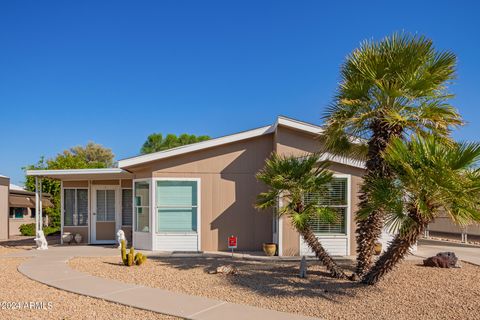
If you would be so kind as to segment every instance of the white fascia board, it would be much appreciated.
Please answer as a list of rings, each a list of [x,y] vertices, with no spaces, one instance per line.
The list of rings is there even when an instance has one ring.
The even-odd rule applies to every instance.
[[[251,138],[271,133],[275,131],[275,126],[266,126],[263,127],[243,132],[226,136],[205,141],[167,150],[139,156],[118,161],[118,165],[120,168],[132,166],[157,160],[175,156],[208,148],[214,147]]]
[[[350,158],[343,156],[334,155],[330,153],[324,153],[320,155],[319,161],[323,161],[327,160],[336,163],[338,163],[350,166],[359,168],[364,169],[366,168],[365,162],[361,160]]]
[[[277,121],[276,125],[280,125],[307,132],[317,134],[321,134],[324,130],[319,126],[312,124],[281,116],[279,116],[277,120]]]
[[[117,168],[102,168],[100,169],[58,169],[46,170],[27,170],[26,173],[27,176],[38,176],[59,175],[57,176],[76,174],[80,175],[99,174],[110,174],[129,173],[123,169]]]

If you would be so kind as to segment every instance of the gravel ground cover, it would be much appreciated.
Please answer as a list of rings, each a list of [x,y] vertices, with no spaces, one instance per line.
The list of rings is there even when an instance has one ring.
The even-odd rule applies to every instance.
[[[421,260],[407,260],[396,271],[375,287],[367,287],[347,281],[339,281],[326,277],[325,268],[309,262],[308,279],[298,279],[298,263],[282,262],[251,262],[226,258],[167,258],[149,259],[144,266],[127,268],[119,263],[119,258],[113,257],[103,258],[76,258],[69,262],[72,268],[94,275],[147,286],[162,288],[174,291],[277,310],[332,319],[480,319],[480,267],[464,263],[462,269],[436,269],[420,266]],[[231,263],[235,264],[240,271],[237,276],[212,275],[205,272],[217,266]]]
[[[169,319],[173,320],[177,318],[137,309],[97,299],[70,293],[50,287],[29,279],[17,271],[17,267],[25,259],[21,258],[4,258],[0,258],[0,279],[1,283],[0,292],[0,319],[109,319]],[[39,302],[33,309],[23,308],[23,303],[28,303],[30,302]],[[19,303],[21,303],[22,308],[18,309]]]

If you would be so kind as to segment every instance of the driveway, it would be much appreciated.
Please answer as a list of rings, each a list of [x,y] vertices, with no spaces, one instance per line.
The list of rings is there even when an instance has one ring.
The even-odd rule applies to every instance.
[[[419,239],[417,251],[414,254],[421,257],[427,258],[435,255],[439,252],[450,251],[454,252],[460,260],[466,261],[480,266],[480,247],[458,243],[453,243],[444,241],[428,240],[422,240],[424,239],[420,240]]]

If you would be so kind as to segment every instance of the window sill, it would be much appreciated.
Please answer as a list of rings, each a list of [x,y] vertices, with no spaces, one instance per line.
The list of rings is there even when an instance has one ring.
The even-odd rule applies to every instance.
[[[196,235],[199,233],[195,232],[156,232],[155,234],[160,236],[177,235]]]

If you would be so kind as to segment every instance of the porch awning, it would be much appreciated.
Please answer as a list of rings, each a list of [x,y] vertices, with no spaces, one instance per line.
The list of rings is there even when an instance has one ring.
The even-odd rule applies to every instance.
[[[9,195],[9,207],[26,208],[35,208],[35,196],[19,195]],[[53,207],[53,205],[49,198],[42,198],[42,207],[45,208],[49,207]]]
[[[133,175],[129,172],[119,168],[101,168],[99,169],[69,169],[47,170],[27,170],[27,176],[32,176],[39,177],[56,179],[61,180],[84,180],[107,179],[131,179]]]

